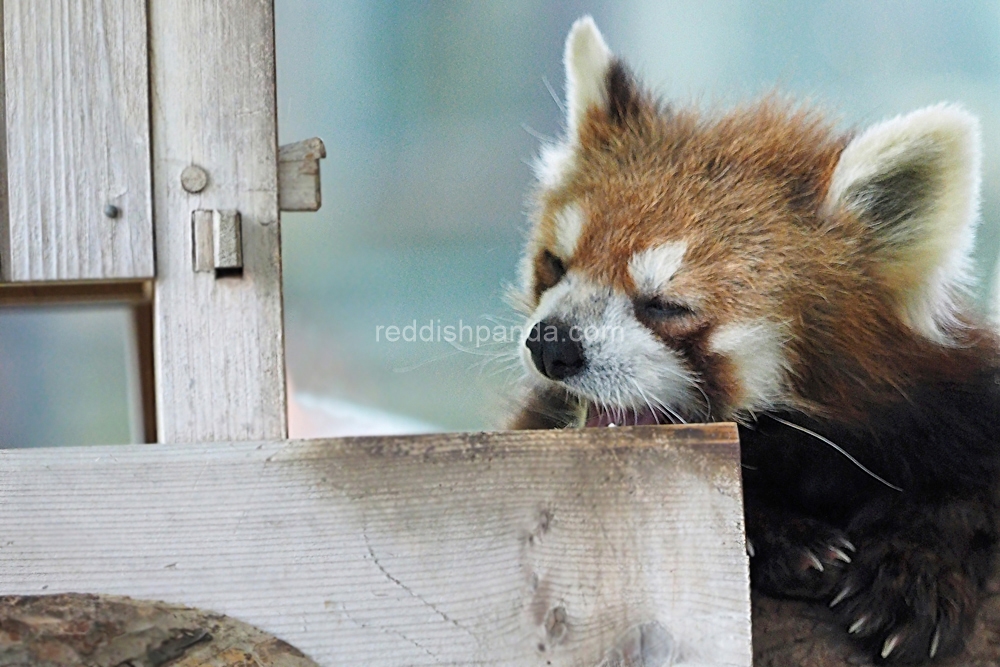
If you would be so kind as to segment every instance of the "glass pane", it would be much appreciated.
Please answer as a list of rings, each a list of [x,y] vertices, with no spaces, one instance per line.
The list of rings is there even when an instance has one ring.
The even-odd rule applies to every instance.
[[[276,0],[280,138],[283,144],[316,135],[325,140],[329,157],[322,163],[324,206],[318,214],[284,215],[283,242],[289,371],[294,385],[313,401],[336,399],[336,410],[358,404],[450,429],[495,428],[510,408],[510,391],[518,375],[515,344],[471,339],[460,344],[420,340],[420,327],[512,325],[520,320],[503,302],[503,285],[515,280],[536,139],[561,132],[561,113],[545,85],[562,98],[562,44],[571,22],[585,11],[593,14],[612,48],[627,59],[646,82],[677,103],[724,104],[777,90],[827,108],[849,128],[944,100],[959,101],[982,119],[984,143],[984,224],[977,256],[984,296],[1000,240],[1000,36],[1000,5],[990,0],[963,2],[934,1],[646,0],[600,3],[505,2],[448,3]],[[416,324],[416,340],[390,342],[376,332]]]
[[[26,447],[60,445],[109,444],[130,442],[126,357],[126,339],[129,311],[121,307],[61,308],[0,308],[0,447]]]

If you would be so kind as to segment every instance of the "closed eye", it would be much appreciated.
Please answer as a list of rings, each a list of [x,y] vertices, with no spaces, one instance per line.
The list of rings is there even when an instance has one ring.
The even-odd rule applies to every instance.
[[[536,275],[536,297],[540,295],[557,284],[563,277],[566,273],[566,267],[563,261],[551,252],[545,249],[536,259],[535,267]]]
[[[675,302],[666,300],[659,297],[640,298],[635,304],[636,314],[639,319],[648,321],[657,322],[672,320],[694,315],[694,311],[688,306]]]

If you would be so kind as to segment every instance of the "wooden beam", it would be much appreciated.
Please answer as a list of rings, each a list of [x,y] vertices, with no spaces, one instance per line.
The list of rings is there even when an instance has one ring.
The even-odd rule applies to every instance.
[[[70,282],[0,283],[0,307],[19,307],[111,303],[135,305],[151,303],[153,289],[151,281],[74,281]]]
[[[272,1],[266,0],[150,0],[149,7],[157,277],[154,317],[158,440],[162,442],[195,442],[285,438],[286,420],[279,216],[278,207],[275,82]],[[242,224],[242,272],[195,272],[193,264],[192,212],[196,210],[238,211]]]
[[[34,0],[4,0],[3,14],[6,130],[6,170],[9,214],[0,218],[2,280],[13,281],[139,278],[154,276],[151,188],[146,0],[79,0],[75,2],[38,2]]]
[[[744,542],[738,442],[733,424],[696,427],[654,427],[344,439],[320,441],[100,447],[0,451],[0,595],[75,592],[126,595],[194,606],[233,616],[288,641],[322,665],[667,665],[676,663],[750,667],[749,574]]]

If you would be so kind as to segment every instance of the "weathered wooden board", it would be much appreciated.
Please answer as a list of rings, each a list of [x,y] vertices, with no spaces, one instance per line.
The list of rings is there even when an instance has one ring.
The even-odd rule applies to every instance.
[[[149,7],[157,277],[155,309],[155,348],[158,439],[162,442],[198,442],[284,438],[286,431],[279,216],[278,212],[273,9],[271,0],[150,0]],[[242,273],[221,277],[215,272],[194,272],[192,212],[198,210],[238,211],[242,221]],[[207,175],[203,190],[191,193],[182,186],[181,173],[193,164]]]
[[[8,200],[7,157],[6,83],[3,79],[6,75],[5,59],[4,54],[5,48],[4,30],[0,28],[0,70],[4,75],[0,80],[0,283],[4,282],[5,277],[9,275],[10,251],[9,204]],[[0,27],[4,26],[4,2],[0,0]]]
[[[5,0],[3,10],[6,142],[6,170],[9,215],[0,222],[1,248],[0,269],[4,280],[17,281],[151,277],[154,273],[150,153],[146,4],[143,0]]]
[[[749,590],[743,531],[738,443],[734,425],[368,438],[319,441],[138,446],[0,451],[0,595],[75,591],[120,594],[194,606],[234,616],[288,641],[322,665],[735,665],[750,666]]]

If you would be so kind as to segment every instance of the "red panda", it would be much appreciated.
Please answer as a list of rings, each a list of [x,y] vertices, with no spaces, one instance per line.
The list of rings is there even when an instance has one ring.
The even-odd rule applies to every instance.
[[[957,105],[934,105],[854,133],[840,131],[819,113],[772,97],[713,117],[660,102],[614,57],[589,16],[574,24],[566,42],[566,137],[543,149],[517,301],[527,317],[521,351],[531,388],[515,429],[731,420],[740,426],[751,584],[765,594],[825,601],[841,626],[879,662],[920,662],[958,652],[974,618],[997,540],[995,493],[1000,474],[1000,359],[997,337],[968,307],[969,255],[978,214],[980,154],[977,121]]]

